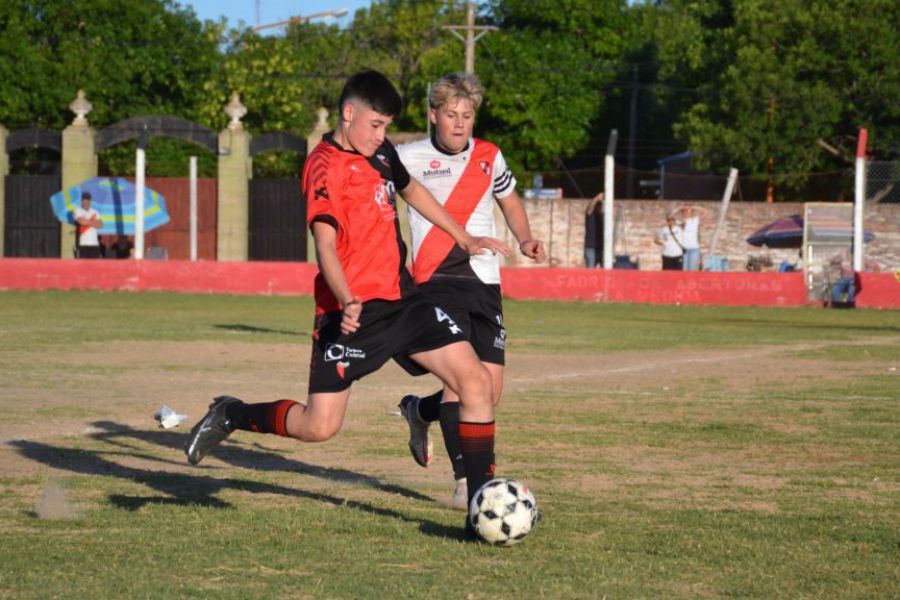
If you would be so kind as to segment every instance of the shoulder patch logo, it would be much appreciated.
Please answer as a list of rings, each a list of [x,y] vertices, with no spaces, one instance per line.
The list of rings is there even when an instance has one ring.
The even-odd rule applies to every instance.
[[[431,160],[429,164],[429,165],[431,169],[436,169],[440,168],[441,164],[442,163],[438,160]]]
[[[377,154],[376,157],[384,166],[389,167],[390,167],[390,163],[386,156],[382,154]]]

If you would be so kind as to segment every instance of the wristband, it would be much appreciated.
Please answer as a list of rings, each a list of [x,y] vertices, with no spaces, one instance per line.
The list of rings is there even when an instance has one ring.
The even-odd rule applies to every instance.
[[[354,305],[354,304],[361,305],[361,301],[355,298],[342,304],[344,309],[345,309],[349,306]]]
[[[519,242],[519,247],[521,250],[522,245],[532,242],[532,240],[531,239],[527,239]]]

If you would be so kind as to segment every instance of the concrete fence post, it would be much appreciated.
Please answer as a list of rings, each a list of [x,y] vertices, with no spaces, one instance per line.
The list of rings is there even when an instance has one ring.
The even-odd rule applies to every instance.
[[[97,176],[98,172],[98,163],[95,146],[96,131],[87,122],[86,115],[92,111],[92,105],[86,98],[83,90],[78,90],[77,96],[68,107],[76,116],[70,125],[62,131],[62,167],[61,186],[64,190]],[[60,229],[60,258],[73,258],[76,242],[76,227],[63,222]]]
[[[218,192],[217,215],[217,261],[246,261],[249,257],[249,181],[252,176],[252,160],[250,156],[250,146],[251,136],[244,128],[240,120],[247,112],[246,107],[240,103],[239,95],[234,93],[224,111],[232,120],[218,136]]]

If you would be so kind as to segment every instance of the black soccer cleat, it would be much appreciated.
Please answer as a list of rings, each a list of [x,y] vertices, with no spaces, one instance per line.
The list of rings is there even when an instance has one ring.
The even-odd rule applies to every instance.
[[[226,410],[229,405],[242,401],[236,398],[228,396],[221,396],[214,399],[205,417],[192,428],[188,442],[185,447],[185,452],[190,464],[195,465],[199,463],[207,453],[229,436],[235,429],[226,414]]]

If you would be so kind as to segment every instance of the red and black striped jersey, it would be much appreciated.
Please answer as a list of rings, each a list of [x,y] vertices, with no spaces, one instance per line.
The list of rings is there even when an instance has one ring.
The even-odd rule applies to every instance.
[[[396,192],[409,186],[410,177],[400,160],[393,145],[387,139],[370,158],[337,145],[331,132],[326,134],[308,157],[304,167],[301,189],[307,203],[307,222],[310,228],[316,221],[327,223],[337,230],[336,251],[352,294],[363,302],[374,299],[397,300],[413,287],[412,280],[405,266],[406,247],[401,237],[395,202]],[[315,279],[315,296],[318,313],[338,310],[342,307],[320,273]]]

